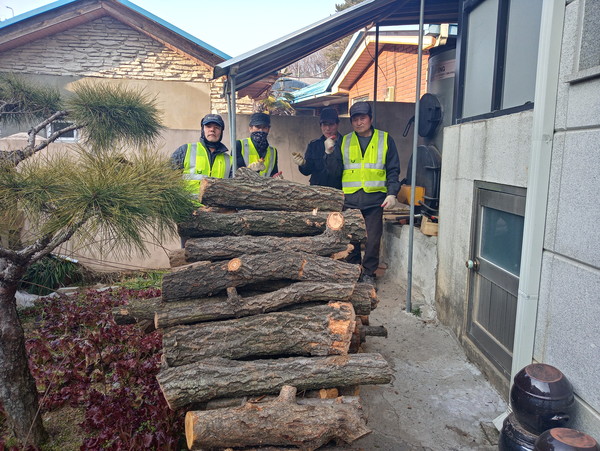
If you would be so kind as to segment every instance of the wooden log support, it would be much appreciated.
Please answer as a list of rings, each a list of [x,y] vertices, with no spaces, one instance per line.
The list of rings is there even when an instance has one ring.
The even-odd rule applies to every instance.
[[[323,256],[330,256],[335,253],[345,251],[351,240],[343,233],[344,217],[340,212],[332,212],[327,219],[327,228],[324,233],[314,236],[292,237],[260,236],[248,236],[238,237],[234,236],[220,237],[206,237],[187,240],[185,246],[185,261],[189,263],[203,260],[214,261],[230,259],[246,254],[256,254],[276,252],[305,252]]]
[[[324,211],[341,211],[344,203],[344,195],[342,191],[334,188],[321,186],[303,184],[286,180],[261,177],[257,173],[246,168],[239,168],[234,178],[221,179],[215,178],[206,178],[201,181],[199,199],[203,205],[247,209],[298,211],[311,211],[317,208]]]
[[[341,302],[333,302],[326,305],[312,306],[285,312],[277,312],[224,321],[218,321],[188,326],[179,326],[165,330],[163,334],[163,358],[169,367],[185,365],[210,357],[238,359],[272,356],[312,356],[343,355],[347,354],[352,334],[355,328],[355,316],[352,304]]]
[[[292,385],[300,389],[315,389],[341,387],[351,385],[384,384],[391,382],[392,370],[381,354],[371,353],[362,353],[343,356],[311,357],[298,357],[275,359],[265,359],[250,361],[239,361],[220,358],[209,358],[187,365],[169,368],[162,368],[157,375],[157,381],[170,408],[176,410],[192,404],[201,403],[221,397],[229,398],[276,393],[285,385]]]
[[[178,232],[181,237],[192,238],[226,236],[276,236],[285,237],[318,235],[325,231],[327,219],[330,213],[324,211],[308,212],[263,211],[249,210],[229,214],[217,213],[207,209],[201,209],[188,219],[178,224]],[[344,220],[343,232],[353,241],[361,241],[367,236],[363,217],[359,210],[351,209],[343,212]]]
[[[162,290],[163,300],[167,302],[196,298],[221,292],[228,287],[238,287],[257,282],[265,282],[271,280],[281,280],[350,283],[357,281],[361,267],[328,258],[300,252],[274,252],[269,254],[245,255],[223,262],[197,262],[176,269],[163,277]]]
[[[155,312],[157,311],[162,302],[161,296],[156,298],[146,299],[130,299],[126,305],[121,305],[112,309],[112,315],[116,324],[121,325],[133,324],[149,320],[154,323]]]
[[[280,310],[286,307],[311,302],[348,301],[353,305],[356,314],[369,315],[373,304],[377,302],[376,292],[370,284],[356,283],[333,283],[297,282],[275,291],[248,297],[241,297],[234,288],[227,288],[228,297],[220,296],[176,302],[163,303],[156,311],[154,319],[156,328],[165,328],[179,325],[192,324],[200,322],[237,318]]]
[[[264,446],[297,446],[304,450],[314,450],[333,440],[339,443],[350,443],[371,432],[367,427],[359,405],[340,402],[320,405],[301,405],[296,402],[296,388],[291,386],[283,386],[277,399],[262,404],[248,403],[241,407],[207,411],[188,411],[185,418],[185,433],[189,450],[229,447]]]

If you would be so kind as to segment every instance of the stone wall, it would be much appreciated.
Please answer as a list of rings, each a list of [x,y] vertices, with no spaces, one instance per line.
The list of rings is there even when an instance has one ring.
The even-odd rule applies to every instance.
[[[136,80],[170,81],[204,83],[210,85],[210,112],[227,113],[226,101],[223,95],[224,78],[212,80],[213,68],[207,64],[178,52],[110,17],[106,16],[48,37],[40,39],[0,54],[0,71],[26,74]],[[252,110],[253,103],[249,98],[238,100],[238,112],[246,113]]]

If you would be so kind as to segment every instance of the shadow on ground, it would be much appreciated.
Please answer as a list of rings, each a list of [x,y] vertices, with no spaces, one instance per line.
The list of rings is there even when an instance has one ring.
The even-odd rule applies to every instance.
[[[448,328],[434,322],[426,322],[403,311],[407,292],[383,276],[378,282],[379,307],[370,315],[370,324],[375,326],[382,325],[388,329],[388,338],[369,337],[363,348],[364,352],[380,352],[394,369],[394,378],[391,384],[376,386],[362,386],[360,390],[361,402],[368,419],[368,426],[374,431],[347,447],[326,447],[328,451],[341,450],[388,451],[421,450],[447,451],[458,450],[497,450],[497,432],[491,424],[492,420],[506,410],[506,403],[475,366],[468,361],[458,341]]]

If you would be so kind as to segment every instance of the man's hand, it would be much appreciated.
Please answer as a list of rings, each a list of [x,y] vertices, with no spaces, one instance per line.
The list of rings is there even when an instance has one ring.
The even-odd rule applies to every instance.
[[[306,162],[302,155],[300,153],[296,152],[292,152],[292,156],[293,162],[299,166],[301,166],[305,164]]]
[[[251,163],[248,166],[248,168],[254,171],[259,172],[263,171],[266,167],[265,168],[264,162],[258,161]]]
[[[335,140],[332,138],[327,138],[324,142],[325,149],[325,153],[328,154],[332,154],[334,149],[335,144]]]
[[[397,202],[396,200],[396,196],[392,195],[387,195],[383,203],[381,205],[382,208],[387,209],[391,209],[395,207]]]

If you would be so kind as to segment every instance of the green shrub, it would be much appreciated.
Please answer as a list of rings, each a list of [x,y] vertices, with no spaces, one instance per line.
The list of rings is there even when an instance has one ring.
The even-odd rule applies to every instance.
[[[41,295],[47,295],[54,291],[60,287],[81,283],[84,279],[84,272],[81,265],[63,258],[52,255],[49,255],[32,264],[27,270],[19,285],[19,289],[24,290],[32,294]]]

